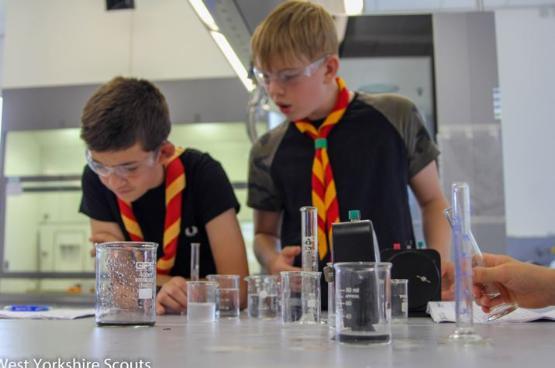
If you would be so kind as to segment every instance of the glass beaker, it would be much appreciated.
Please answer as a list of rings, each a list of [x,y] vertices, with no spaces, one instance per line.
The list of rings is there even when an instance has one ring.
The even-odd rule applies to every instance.
[[[96,311],[95,315],[97,325],[154,325],[156,318],[155,306],[156,284],[156,251],[159,244],[147,242],[127,242],[123,241],[102,243],[96,246]]]
[[[193,322],[211,322],[216,320],[216,308],[218,289],[218,283],[211,281],[187,281],[187,320]]]
[[[234,318],[239,317],[240,309],[240,289],[239,282],[240,280],[238,275],[219,275],[208,275],[206,280],[210,281],[217,282],[219,286],[219,292],[216,307],[216,314],[218,318]]]
[[[277,276],[271,275],[252,275],[246,277],[248,289],[248,317],[255,318],[272,319],[278,317],[278,291],[279,289]]]
[[[334,263],[335,273],[336,299],[335,315],[336,319],[336,339],[341,342],[346,343],[364,344],[387,343],[391,342],[391,316],[390,275],[391,263],[357,262]]]
[[[293,271],[283,271],[281,274],[281,311],[283,323],[291,323],[293,322],[311,324],[320,322],[321,305],[320,292],[320,284],[321,272]]]

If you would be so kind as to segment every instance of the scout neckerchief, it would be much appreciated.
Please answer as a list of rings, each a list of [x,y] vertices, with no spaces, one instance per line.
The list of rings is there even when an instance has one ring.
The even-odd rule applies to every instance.
[[[186,186],[185,168],[179,156],[184,152],[184,148],[176,148],[175,153],[165,166],[165,193],[166,211],[164,224],[163,245],[163,255],[157,262],[157,274],[168,274],[174,264],[181,225],[182,197],[182,193]],[[126,230],[133,241],[144,241],[143,235],[140,226],[137,221],[130,204],[118,198],[118,203],[120,214]]]
[[[320,261],[326,257],[328,249],[328,239],[331,243],[331,236],[332,224],[339,221],[339,207],[333,173],[327,150],[327,138],[333,128],[340,120],[347,108],[349,101],[349,92],[344,82],[341,78],[337,78],[338,90],[337,100],[333,109],[318,129],[311,122],[303,120],[295,121],[294,123],[300,132],[308,134],[314,141],[315,147],[315,152],[312,170],[312,205],[317,208],[318,214],[318,250]]]

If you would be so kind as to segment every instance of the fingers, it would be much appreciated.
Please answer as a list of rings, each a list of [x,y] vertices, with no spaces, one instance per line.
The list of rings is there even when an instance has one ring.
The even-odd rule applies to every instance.
[[[178,313],[184,311],[187,305],[186,280],[181,277],[173,277],[170,281],[164,284],[158,294],[156,300],[156,313],[161,314],[167,313],[171,311]]]
[[[299,271],[302,269],[299,267],[297,267],[286,264],[285,264],[281,267],[281,271]]]
[[[284,257],[289,258],[293,258],[300,254],[301,252],[301,247],[299,246],[287,246],[282,249],[281,254]]]
[[[474,267],[473,270],[473,282],[482,284],[494,282],[498,282],[503,283],[504,279],[502,272],[498,267]]]
[[[505,255],[492,254],[488,253],[484,253],[483,256],[483,261],[485,266],[491,267],[500,265],[515,260],[510,257]]]

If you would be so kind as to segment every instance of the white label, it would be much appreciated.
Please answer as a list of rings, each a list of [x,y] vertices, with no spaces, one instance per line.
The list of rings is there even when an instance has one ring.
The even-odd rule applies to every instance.
[[[153,293],[152,289],[148,288],[142,288],[137,290],[140,292],[138,298],[141,299],[152,299],[153,297]]]

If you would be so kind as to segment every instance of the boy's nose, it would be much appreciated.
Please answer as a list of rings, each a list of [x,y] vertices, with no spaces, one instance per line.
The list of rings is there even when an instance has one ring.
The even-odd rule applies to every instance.
[[[266,89],[269,96],[270,96],[273,100],[274,96],[279,96],[283,94],[284,90],[284,89],[280,83],[272,79],[271,81],[270,79],[266,85]]]
[[[113,172],[109,174],[107,178],[108,184],[113,188],[117,188],[117,187],[125,182],[125,179],[116,173],[114,172]]]

